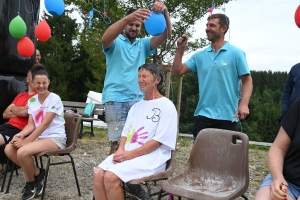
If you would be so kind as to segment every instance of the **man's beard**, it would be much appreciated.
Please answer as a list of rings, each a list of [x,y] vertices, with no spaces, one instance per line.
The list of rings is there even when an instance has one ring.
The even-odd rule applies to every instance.
[[[130,33],[131,32],[126,32],[125,30],[125,34],[128,39],[133,40],[131,39],[136,39],[137,35],[136,31],[135,34],[136,32],[135,36],[131,36]]]

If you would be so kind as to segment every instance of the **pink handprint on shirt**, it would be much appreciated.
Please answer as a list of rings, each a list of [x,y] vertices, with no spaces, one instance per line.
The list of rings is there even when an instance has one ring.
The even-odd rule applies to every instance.
[[[143,128],[144,130],[144,126],[140,128],[136,131],[135,132],[132,137],[130,143],[137,143],[141,145],[144,145],[144,143],[137,140],[140,139],[144,139],[148,138],[148,132],[139,133]]]
[[[44,118],[44,114],[43,110],[40,110],[35,117],[34,122],[35,120],[36,125],[38,126],[42,123]]]

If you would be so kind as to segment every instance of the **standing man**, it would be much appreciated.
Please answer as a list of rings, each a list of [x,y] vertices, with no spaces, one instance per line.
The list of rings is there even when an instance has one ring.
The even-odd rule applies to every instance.
[[[37,94],[33,88],[32,77],[30,70],[29,70],[27,74],[26,80],[28,84],[28,90],[29,91],[18,94],[13,101],[6,109],[3,114],[3,118],[10,120],[4,124],[0,124],[0,146],[7,144],[11,141],[15,134],[21,132],[28,122],[28,108],[27,104],[29,99],[36,94]],[[2,149],[1,148],[0,168],[0,172],[3,171],[3,166],[6,161],[7,158]]]
[[[283,113],[296,99],[300,97],[300,63],[296,64],[291,68],[291,69],[288,75],[288,76],[284,89],[282,99],[282,104],[281,109]]]
[[[229,18],[223,14],[214,14],[208,17],[206,27],[207,39],[211,42],[210,46],[203,50],[194,54],[191,58],[182,64],[182,59],[185,47],[188,41],[187,35],[183,35],[177,42],[177,50],[173,64],[172,74],[176,76],[181,76],[190,72],[197,73],[199,86],[199,94],[200,98],[194,114],[197,118],[194,127],[193,135],[195,140],[200,130],[207,128],[217,128],[237,131],[237,123],[239,119],[244,120],[249,113],[248,105],[252,92],[252,80],[246,58],[245,53],[238,48],[230,44],[224,40],[225,35],[229,27]],[[239,99],[240,79],[242,82],[242,97],[238,105]]]
[[[41,55],[39,50],[37,48],[36,51],[36,62],[35,60],[36,64],[39,64],[41,59]]]
[[[161,2],[158,1],[154,3],[152,10],[156,13],[161,13],[164,15],[166,22],[166,29],[161,35],[143,38],[138,38],[142,24],[150,15],[150,11],[146,9],[130,10],[126,13],[125,17],[110,26],[103,35],[102,40],[103,50],[106,56],[106,74],[102,96],[102,102],[105,106],[106,116],[106,120],[108,131],[108,138],[111,143],[111,148],[109,154],[114,153],[118,148],[119,141],[121,137],[121,133],[126,120],[129,109],[133,104],[142,99],[143,95],[138,86],[138,67],[144,64],[148,56],[156,52],[156,48],[164,42],[167,37],[171,35],[171,24],[168,11],[165,5]]]

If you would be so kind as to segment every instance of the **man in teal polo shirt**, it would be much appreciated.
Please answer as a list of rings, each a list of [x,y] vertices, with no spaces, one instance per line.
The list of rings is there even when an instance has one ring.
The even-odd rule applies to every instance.
[[[143,22],[150,15],[150,11],[146,9],[142,9],[136,10],[132,9],[127,12],[124,18],[123,18],[109,27],[103,35],[102,40],[103,50],[106,56],[106,73],[102,95],[102,102],[105,106],[106,116],[106,120],[108,131],[108,138],[111,142],[111,148],[109,154],[113,153],[117,150],[119,141],[121,137],[121,133],[126,120],[129,109],[134,103],[142,99],[143,95],[138,86],[138,67],[144,64],[148,56],[156,52],[156,48],[164,42],[171,33],[171,24],[168,11],[165,5],[162,2],[158,1],[154,3],[152,10],[156,13],[162,12],[166,21],[166,28],[164,32],[157,36],[142,38],[138,38],[139,33]]]
[[[214,14],[208,17],[206,30],[207,38],[212,44],[205,49],[196,53],[188,60],[182,64],[182,58],[186,44],[187,46],[188,37],[184,34],[177,42],[177,51],[174,59],[172,71],[173,75],[180,76],[190,72],[197,73],[199,86],[199,94],[200,98],[194,114],[197,118],[194,127],[193,135],[195,140],[200,130],[207,128],[217,128],[238,131],[237,123],[239,119],[244,120],[249,113],[248,106],[252,92],[252,80],[246,58],[245,53],[238,48],[230,44],[224,40],[225,35],[229,27],[229,18],[223,14]],[[242,83],[242,97],[239,102],[240,80]]]

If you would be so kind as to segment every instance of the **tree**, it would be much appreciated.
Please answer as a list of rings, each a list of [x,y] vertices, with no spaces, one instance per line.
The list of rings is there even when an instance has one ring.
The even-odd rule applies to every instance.
[[[40,51],[42,55],[42,63],[44,63],[50,75],[51,84],[49,89],[55,93],[59,94],[62,99],[66,100],[75,96],[70,96],[69,92],[73,90],[73,86],[69,84],[72,79],[68,74],[73,71],[72,60],[74,55],[74,51],[73,47],[72,42],[76,34],[76,30],[78,26],[74,20],[73,20],[64,13],[61,17],[54,17],[46,15],[47,21],[51,28],[52,34],[51,38],[45,43],[38,41],[37,47]]]

